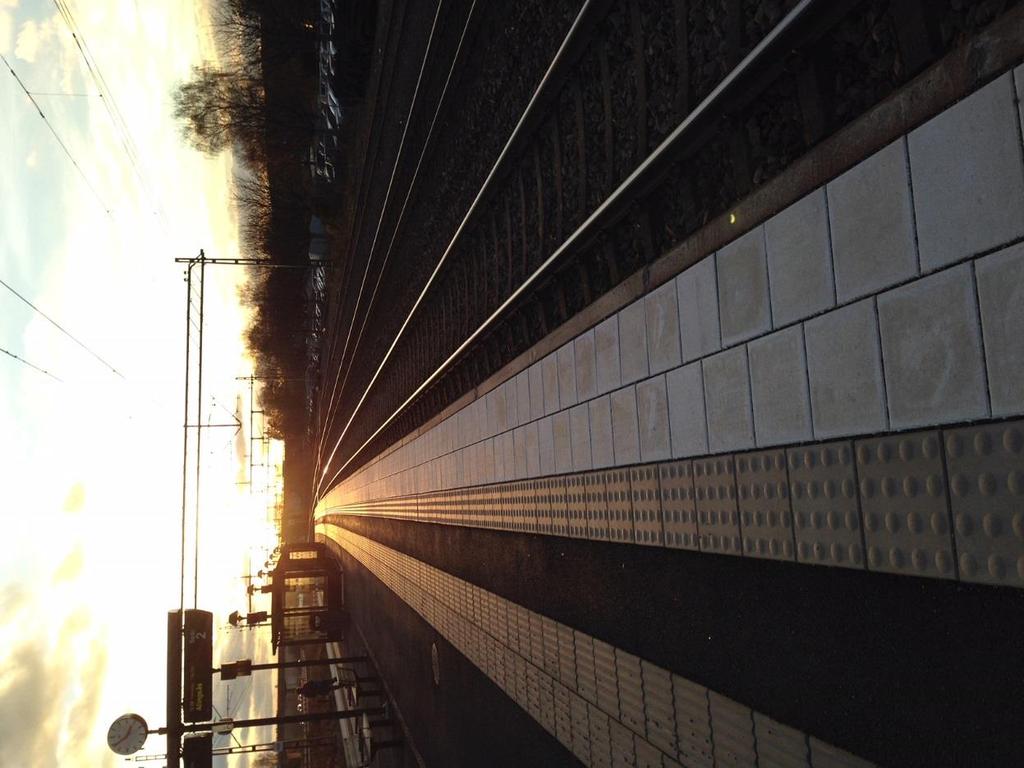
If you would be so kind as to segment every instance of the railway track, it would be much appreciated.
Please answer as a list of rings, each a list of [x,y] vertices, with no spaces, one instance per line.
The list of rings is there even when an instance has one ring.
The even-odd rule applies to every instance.
[[[437,7],[446,42],[428,43],[421,70],[432,78],[412,101],[383,199],[358,223],[331,317],[333,324],[321,387],[317,498],[368,459],[430,419],[631,275],[707,228],[863,114],[908,86],[922,72],[1017,3],[896,0],[659,2],[593,0],[568,13],[565,4],[531,4],[511,29],[473,4]],[[854,149],[836,161],[837,171],[859,159]]]

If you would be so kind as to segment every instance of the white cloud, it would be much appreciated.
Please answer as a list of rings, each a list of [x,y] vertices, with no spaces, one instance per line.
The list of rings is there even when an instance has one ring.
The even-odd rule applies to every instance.
[[[43,40],[43,27],[33,20],[29,20],[24,23],[18,32],[14,51],[16,57],[25,62],[34,63]]]
[[[5,8],[16,9],[19,4],[19,0],[0,0],[0,8]]]
[[[0,53],[7,55],[11,51],[13,39],[13,16],[8,12],[3,10],[3,5],[6,0],[0,0]]]
[[[35,168],[38,164],[38,152],[34,147],[27,156],[25,160],[26,166],[30,168]]]

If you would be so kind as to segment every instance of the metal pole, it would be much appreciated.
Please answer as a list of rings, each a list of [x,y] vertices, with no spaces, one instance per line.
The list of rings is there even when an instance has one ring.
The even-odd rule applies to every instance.
[[[194,608],[197,608],[198,600],[199,527],[201,486],[200,478],[202,455],[201,451],[202,429],[198,428],[196,432],[196,482],[195,505],[194,542]],[[201,423],[203,372],[204,309],[205,281],[205,256],[201,250],[199,261],[200,266],[199,311],[199,337],[197,387],[197,421]]]
[[[190,263],[187,270],[186,333],[184,401],[183,436],[182,502],[181,533],[181,578],[179,608],[184,608],[185,552],[185,546],[187,495],[188,436],[189,418],[189,387],[191,320],[191,296],[192,264]]]
[[[275,663],[253,664],[248,668],[254,671],[288,668],[294,668],[316,666],[321,666],[333,664],[351,664],[369,662],[370,660],[368,656],[353,656],[349,657],[341,657],[312,660],[306,660]],[[220,673],[222,668],[215,668],[211,671],[215,673]]]
[[[180,768],[181,733],[182,661],[182,610],[168,611],[167,630],[167,659],[166,716],[167,728],[163,729],[167,736],[167,768]]]
[[[365,715],[370,717],[385,714],[386,706],[358,708],[345,710],[261,718],[233,721],[232,725],[233,729],[266,726],[295,724],[359,718]],[[192,733],[210,731],[216,723],[185,724],[182,728],[182,733]],[[159,729],[157,733],[165,733],[168,729]]]

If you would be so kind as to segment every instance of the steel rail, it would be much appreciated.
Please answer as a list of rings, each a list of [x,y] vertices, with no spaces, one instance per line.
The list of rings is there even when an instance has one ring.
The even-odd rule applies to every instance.
[[[425,159],[442,106],[446,98],[448,89],[461,55],[463,45],[476,8],[477,2],[473,0],[467,15],[459,41],[418,159],[387,248],[357,336],[352,349],[353,360],[358,349],[386,268],[404,218],[406,210],[419,176],[419,172]],[[321,453],[326,433],[334,423],[334,412],[335,398],[333,390],[328,403],[325,421],[320,432],[317,454],[317,465],[314,471],[314,479],[320,468]],[[337,396],[339,400],[344,392],[350,367],[345,367],[345,373]],[[338,365],[344,365],[345,352],[344,348]],[[383,209],[378,223],[378,233],[384,213]],[[373,246],[371,244],[371,255],[372,259]],[[377,236],[375,232],[374,245]]]
[[[373,257],[374,250],[385,215],[397,172],[402,159],[406,139],[419,98],[420,91],[429,58],[431,54],[440,15],[444,6],[444,0],[438,0],[425,51],[422,58],[415,86],[406,117],[392,169],[364,269],[348,329],[342,349],[339,367],[343,367],[345,357],[356,320]],[[334,377],[328,408],[328,416],[332,406],[341,372]],[[337,335],[333,335],[327,361],[329,366],[337,348]],[[317,456],[318,465],[315,471],[319,469],[320,450],[318,446]],[[322,405],[323,393],[321,392],[319,405]],[[358,233],[353,242],[358,241]]]
[[[544,275],[565,253],[592,235],[599,224],[606,225],[610,216],[618,217],[629,204],[628,196],[644,185],[659,168],[659,164],[671,158],[680,144],[731,92],[744,77],[752,74],[765,58],[787,43],[785,37],[807,14],[811,7],[820,4],[823,0],[801,0],[786,15],[679,124],[658,146],[523,283],[408,396],[347,459],[326,484],[330,486],[363,450],[418,397],[441,377],[453,363]],[[397,343],[397,336],[355,409],[361,405]],[[420,301],[417,301],[398,334],[403,332]],[[462,228],[460,227],[445,254],[449,253]],[[335,452],[344,436],[344,431],[335,445]],[[324,487],[323,475],[316,491]],[[441,267],[439,263],[431,279]]]
[[[744,75],[748,74],[767,52],[773,52],[777,41],[819,0],[801,0],[740,62],[662,142],[548,258],[468,337],[377,428],[335,473],[327,484],[332,484],[356,457],[411,403],[440,378],[453,363],[545,274],[549,268],[571,248],[577,245],[592,233],[598,222],[606,225],[610,212],[621,209],[627,195],[642,183],[663,159],[669,156],[681,139],[713,109]],[[397,336],[349,420],[350,424],[397,343]],[[417,301],[399,332],[400,337],[420,302]],[[463,227],[459,228],[444,255],[449,253]],[[421,295],[421,300],[440,267],[440,263]],[[326,468],[317,489],[318,495],[326,472]],[[335,445],[336,450],[344,436],[344,431]]]
[[[388,348],[335,443],[317,481],[314,497],[318,496],[331,463],[355,417],[394,351],[410,322],[454,249],[456,243],[483,200],[489,193],[507,159],[525,131],[526,126],[541,102],[548,85],[576,42],[576,38],[593,8],[603,5],[602,0],[585,0],[567,33],[501,151],[450,241]],[[390,423],[398,412],[392,414],[385,423]],[[350,458],[334,478],[351,462]]]

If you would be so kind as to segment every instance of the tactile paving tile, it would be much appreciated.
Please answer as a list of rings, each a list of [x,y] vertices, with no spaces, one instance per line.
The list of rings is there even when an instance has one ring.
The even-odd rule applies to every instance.
[[[757,757],[753,729],[752,713],[750,709],[722,695],[709,690],[709,704],[712,726],[715,764],[716,768],[723,766],[742,768],[757,765]]]
[[[573,632],[571,628],[559,623],[557,627],[557,641],[559,665],[558,679],[571,690],[575,691],[577,686],[576,675],[576,656]]]
[[[597,694],[597,680],[594,655],[593,640],[589,635],[574,631],[576,663],[577,687],[578,693],[591,703],[596,705],[598,701]]]
[[[634,542],[634,533],[630,493],[629,472],[623,469],[618,469],[605,472],[605,484],[608,509],[608,520],[609,540],[617,542]]]
[[[948,431],[945,435],[946,454],[960,576],[961,580],[991,584],[1024,586],[1024,421],[1016,421]]]
[[[552,687],[554,706],[555,729],[554,735],[566,748],[571,750],[573,746],[572,735],[572,715],[570,701],[570,691],[563,685],[556,681]]]
[[[667,671],[646,661],[641,662],[643,682],[645,715],[647,738],[654,746],[669,754],[675,754],[677,750],[677,739],[671,676]]]
[[[809,740],[811,760],[811,765],[815,768],[875,768],[875,764],[844,751],[812,736]]]
[[[658,467],[665,545],[669,547],[695,550],[699,549],[698,529],[695,496],[693,484],[693,461],[686,460],[663,463]]]
[[[540,700],[540,713],[539,722],[551,735],[556,735],[556,718],[553,688],[554,682],[551,678],[542,671],[538,671],[539,694]]]
[[[785,454],[781,449],[736,455],[737,487],[744,553],[748,556],[792,561],[796,558]]]
[[[543,639],[543,658],[544,662],[543,667],[546,673],[550,675],[554,678],[557,678],[559,673],[559,660],[558,637],[557,623],[554,620],[541,616]]]
[[[529,660],[537,667],[543,669],[545,661],[544,650],[544,638],[542,617],[538,614],[524,609],[527,616],[529,630]]]
[[[738,510],[737,506],[733,456],[727,455],[707,459],[695,460],[693,464],[694,482],[701,551],[735,555],[742,555]]]
[[[535,498],[535,531],[539,533],[550,534],[552,529],[552,513],[551,482],[548,478],[535,481],[532,481],[536,489]]]
[[[611,768],[611,737],[609,725],[610,720],[608,716],[594,705],[588,705],[588,713],[591,760],[589,764],[595,768]]]
[[[613,768],[636,768],[636,752],[635,741],[633,732],[620,722],[610,718],[609,725],[612,764]]]
[[[862,529],[852,443],[847,440],[787,450],[792,505],[797,546],[797,558],[799,562],[831,565],[861,569],[865,568]]]
[[[586,495],[587,491],[584,476],[577,474],[566,478],[567,493],[568,535],[572,537],[581,538],[588,538],[588,529]]]
[[[663,757],[661,752],[654,746],[648,742],[639,738],[635,738],[636,756],[636,762],[637,768],[663,768]]]
[[[556,535],[565,536],[568,532],[567,488],[565,478],[549,478],[549,498],[551,506],[550,518],[551,522],[551,533]]]
[[[569,696],[572,725],[572,753],[585,764],[590,764],[590,732],[588,716],[588,704],[586,700],[570,691]]]
[[[646,737],[646,720],[644,708],[644,689],[640,658],[616,648],[615,652],[619,693],[620,713],[619,720],[628,728],[642,737]]]
[[[675,675],[671,675],[677,732],[678,754],[683,765],[710,768],[714,765],[711,738],[711,725],[707,689]]]
[[[593,642],[597,689],[597,704],[604,712],[617,719],[620,711],[614,647],[594,638]]]
[[[936,430],[857,441],[855,446],[869,570],[944,578],[955,578],[949,515],[939,434]]]
[[[658,470],[656,466],[633,467],[629,472],[629,475],[635,537],[636,543],[650,545],[664,545],[664,538]]]
[[[527,669],[531,665],[520,655],[516,654],[514,658],[515,660],[515,701],[524,709],[528,709]]]
[[[798,730],[782,724],[756,711],[753,714],[756,743],[759,765],[775,768],[810,768],[808,740],[806,734]]]
[[[604,475],[603,471],[584,474],[587,522],[587,532],[588,538],[599,540],[608,540],[608,506],[606,497]]]
[[[526,668],[526,681],[527,689],[526,708],[529,713],[535,720],[540,721],[541,713],[539,679],[538,679],[540,672],[533,664],[527,663]]]

